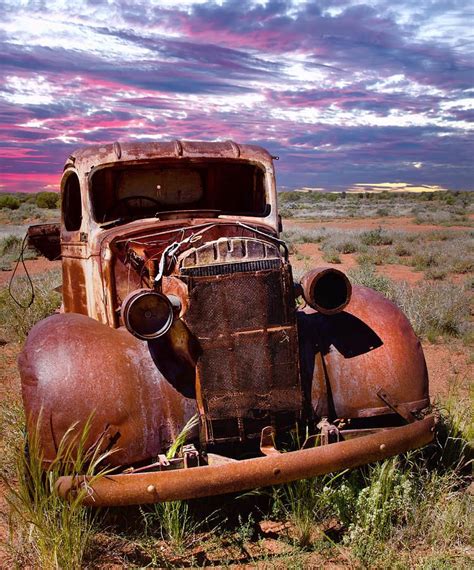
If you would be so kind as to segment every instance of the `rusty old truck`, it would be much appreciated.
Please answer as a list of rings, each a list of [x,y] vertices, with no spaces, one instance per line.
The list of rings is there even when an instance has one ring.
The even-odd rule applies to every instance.
[[[330,267],[315,268],[294,282],[288,248],[282,240],[273,159],[262,147],[231,142],[175,141],[155,143],[118,143],[82,148],[67,159],[61,181],[61,224],[35,226],[29,229],[30,242],[51,259],[61,258],[63,304],[60,312],[41,321],[31,330],[19,360],[28,433],[38,432],[44,468],[55,458],[59,443],[70,427],[92,422],[87,445],[115,451],[106,459],[114,471],[90,485],[83,501],[92,505],[126,505],[218,495],[297,480],[373,462],[426,444],[433,439],[435,420],[429,412],[428,375],[421,346],[408,321],[397,306],[372,289],[352,284],[344,273]],[[81,473],[59,479],[58,491],[64,498],[89,482]],[[170,457],[169,449],[192,417],[199,420],[175,455]],[[306,436],[292,449],[290,444],[295,431]]]

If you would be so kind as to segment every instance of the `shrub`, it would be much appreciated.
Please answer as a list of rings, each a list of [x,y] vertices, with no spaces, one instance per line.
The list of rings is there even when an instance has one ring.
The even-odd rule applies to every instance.
[[[23,239],[16,235],[12,234],[0,239],[0,270],[9,270],[14,262],[19,258],[23,241]],[[37,259],[37,253],[34,249],[27,247],[23,253],[23,259]]]
[[[411,255],[412,253],[410,249],[402,243],[398,243],[395,247],[395,254],[400,257],[406,257]]]
[[[392,288],[393,283],[387,278],[378,274],[373,266],[365,264],[359,267],[349,270],[348,275],[353,283],[371,288],[387,296],[388,296]]]
[[[414,255],[411,261],[412,264],[415,269],[420,270],[436,267],[439,265],[438,255],[433,252],[425,252],[423,253],[418,253]]]
[[[329,249],[324,251],[322,256],[324,261],[328,263],[335,264],[339,264],[341,263],[341,259],[337,251],[332,249]]]
[[[20,206],[20,202],[17,198],[7,194],[7,195],[0,196],[0,209],[3,208],[14,210],[18,209]]]
[[[401,308],[410,321],[415,331],[419,336],[436,335],[461,336],[468,329],[467,314],[468,300],[463,287],[448,283],[426,283],[412,287],[406,283],[392,284],[388,293],[390,298]]]
[[[371,251],[364,252],[357,256],[357,261],[359,265],[372,265],[381,266],[390,262],[390,260],[387,256],[385,251],[382,251],[371,248]]]
[[[335,249],[339,252],[344,254],[348,254],[355,253],[358,249],[357,244],[352,241],[348,240],[346,240],[335,244]]]
[[[445,279],[447,275],[447,271],[445,269],[437,267],[433,267],[435,268],[430,268],[425,271],[425,277],[430,280],[443,280]]]
[[[54,209],[58,207],[59,199],[59,194],[54,192],[48,192],[39,192],[36,196],[36,204],[39,208]]]
[[[393,241],[392,237],[387,234],[381,227],[361,233],[361,240],[363,244],[368,245],[380,246],[381,245],[392,245]]]

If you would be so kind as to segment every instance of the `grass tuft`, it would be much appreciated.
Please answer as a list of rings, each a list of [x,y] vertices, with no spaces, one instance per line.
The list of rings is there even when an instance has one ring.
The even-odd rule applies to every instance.
[[[18,484],[13,484],[9,478],[1,477],[8,489],[7,499],[11,508],[10,523],[10,546],[14,553],[16,561],[21,560],[26,565],[48,569],[81,569],[94,530],[96,513],[82,505],[82,501],[87,493],[87,488],[81,488],[67,501],[61,500],[55,490],[55,484],[60,476],[82,474],[89,476],[92,484],[107,473],[106,469],[99,467],[111,453],[99,453],[100,442],[91,448],[86,446],[90,434],[91,418],[80,431],[75,424],[68,430],[59,443],[56,456],[45,472],[39,437],[39,419],[36,429],[30,438],[25,449],[19,444],[17,450],[17,470]]]
[[[169,502],[153,504],[150,511],[141,510],[144,520],[147,533],[158,525],[164,540],[169,540],[175,549],[180,552],[193,543],[196,532],[202,525],[204,521],[195,521],[190,509],[188,501],[169,501]],[[190,434],[199,423],[199,417],[195,414],[186,424],[169,449],[166,455],[170,460],[180,453]]]

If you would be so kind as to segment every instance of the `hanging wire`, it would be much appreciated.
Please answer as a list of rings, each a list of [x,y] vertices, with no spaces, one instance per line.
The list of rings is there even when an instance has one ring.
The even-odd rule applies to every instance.
[[[24,253],[26,249],[27,245],[28,235],[26,234],[23,240],[20,253],[18,258],[16,261],[15,267],[9,281],[8,290],[10,296],[15,303],[21,308],[26,310],[33,304],[35,297],[34,285],[27,269],[24,258]],[[12,288],[13,281],[17,271],[20,262],[22,263],[28,282],[31,292],[31,297],[27,305],[16,299],[13,293]]]

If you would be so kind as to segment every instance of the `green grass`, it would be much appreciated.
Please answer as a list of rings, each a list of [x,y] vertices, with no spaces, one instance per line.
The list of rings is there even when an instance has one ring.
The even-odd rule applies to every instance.
[[[202,524],[196,521],[190,512],[188,501],[172,501],[168,502],[155,504],[148,510],[142,511],[148,535],[151,529],[159,528],[163,539],[170,541],[174,548],[178,551],[183,551],[185,547],[189,547],[194,542],[197,531]],[[166,455],[168,459],[172,459],[180,454],[183,446],[192,431],[196,428],[199,423],[199,417],[196,415],[189,420],[175,440]]]
[[[91,424],[90,419],[80,431],[75,424],[69,429],[59,443],[56,456],[45,473],[43,469],[42,454],[39,437],[39,427],[30,435],[27,451],[23,445],[24,437],[18,440],[16,451],[17,461],[17,482],[12,482],[10,478],[1,477],[8,490],[7,497],[10,507],[10,536],[9,547],[11,556],[17,565],[50,569],[75,570],[81,568],[94,532],[97,512],[83,506],[82,502],[88,491],[87,487],[81,487],[66,501],[61,499],[55,491],[56,482],[60,476],[81,473],[89,476],[92,484],[107,473],[107,469],[100,467],[110,453],[99,453],[100,442],[90,448],[86,446],[89,436]]]
[[[364,265],[349,271],[348,275],[353,283],[369,287],[381,293],[397,304],[408,318],[415,332],[419,336],[432,339],[438,336],[459,337],[470,334],[472,328],[469,318],[469,296],[463,286],[450,283],[423,283],[411,286],[405,282],[395,282],[379,274],[372,265]]]

